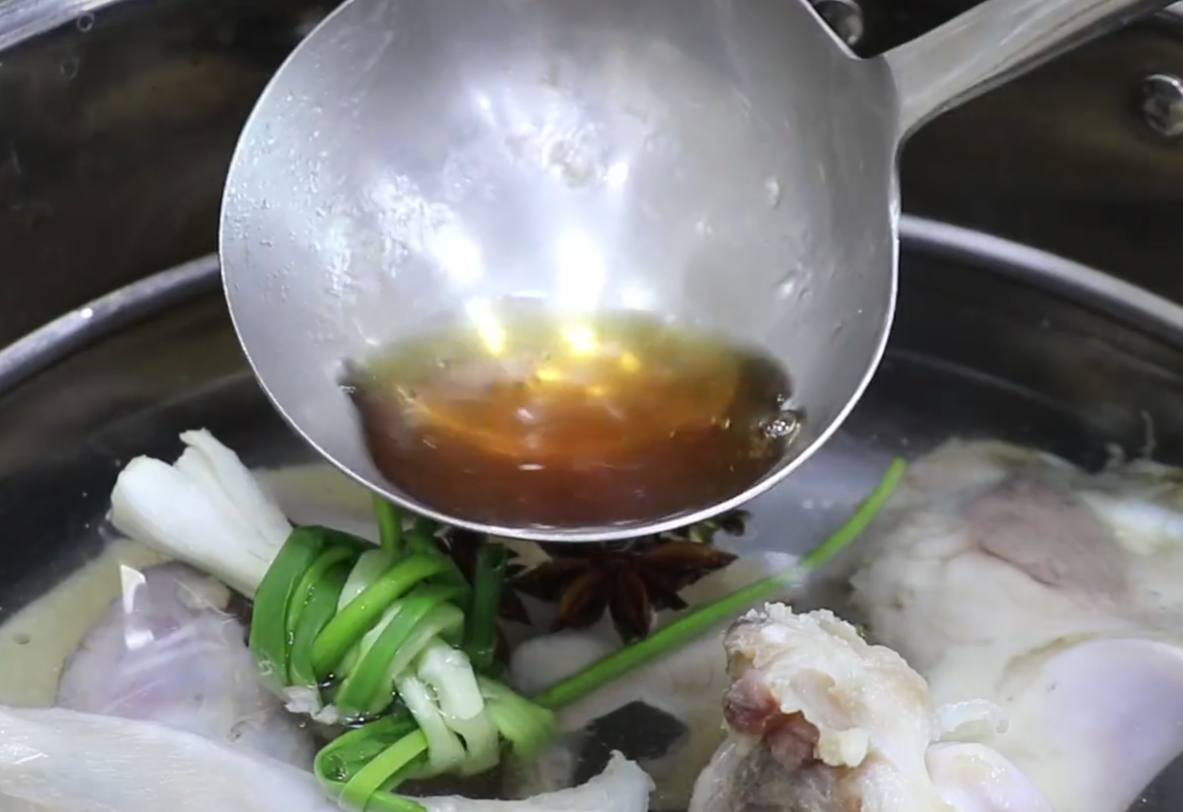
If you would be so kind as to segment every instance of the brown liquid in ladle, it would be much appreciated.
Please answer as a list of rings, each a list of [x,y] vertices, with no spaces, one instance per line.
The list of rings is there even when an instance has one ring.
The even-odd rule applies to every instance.
[[[346,382],[360,416],[367,446],[376,466],[390,482],[417,499],[444,512],[487,524],[526,524],[570,528],[646,520],[714,504],[746,489],[775,466],[798,427],[797,415],[784,409],[790,393],[786,372],[767,357],[635,312],[564,318],[527,308],[506,306],[392,346],[367,363],[353,366]]]

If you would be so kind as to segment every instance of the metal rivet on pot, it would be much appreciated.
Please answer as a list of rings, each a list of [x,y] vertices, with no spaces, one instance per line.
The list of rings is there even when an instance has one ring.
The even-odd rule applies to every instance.
[[[1166,138],[1177,138],[1183,135],[1183,80],[1172,74],[1154,74],[1143,79],[1141,87],[1141,109],[1144,121],[1156,133]]]
[[[862,8],[853,0],[813,0],[812,4],[815,9],[842,41],[847,45],[852,47],[857,45],[863,38],[865,34],[865,23]]]

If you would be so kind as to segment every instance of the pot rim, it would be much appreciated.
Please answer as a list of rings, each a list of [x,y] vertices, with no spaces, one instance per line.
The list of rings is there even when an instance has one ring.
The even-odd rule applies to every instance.
[[[903,214],[900,220],[900,251],[951,259],[962,265],[1028,285],[1098,312],[1183,350],[1183,307],[1147,290],[1086,265],[1005,238],[935,220]],[[210,254],[143,278],[83,304],[22,337],[0,351],[0,395],[5,394],[62,359],[125,328],[220,288],[220,271],[217,254]]]

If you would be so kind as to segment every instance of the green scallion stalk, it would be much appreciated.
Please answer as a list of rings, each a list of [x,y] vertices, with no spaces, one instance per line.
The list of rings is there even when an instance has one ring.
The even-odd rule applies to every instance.
[[[719,600],[701,607],[661,628],[645,639],[627,646],[602,658],[590,666],[532,697],[533,702],[545,708],[560,708],[592,693],[604,685],[662,656],[669,651],[685,644],[755,603],[768,599],[785,587],[799,582],[811,571],[841,551],[867,527],[894,491],[906,469],[904,461],[896,459],[891,464],[879,484],[866,498],[849,520],[822,543],[785,572],[760,581]]]
[[[395,795],[388,791],[393,788],[391,779],[400,774],[406,774],[409,768],[422,759],[427,750],[427,738],[422,731],[416,729],[382,752],[362,767],[341,789],[338,801],[345,808],[367,812],[371,810],[423,810],[422,806],[410,799]]]
[[[432,538],[434,537],[439,528],[439,524],[434,520],[426,517],[418,516],[414,519],[412,526],[413,532],[423,537]]]
[[[351,778],[367,763],[408,734],[417,730],[417,725],[412,716],[404,710],[399,710],[374,721],[345,732],[333,740],[318,752],[314,762],[314,771],[321,781],[330,784],[343,784]]]
[[[426,808],[412,797],[394,794],[394,790],[405,781],[415,777],[421,770],[425,760],[421,757],[411,762],[388,778],[377,793],[370,798],[367,808],[370,812],[426,812]]]
[[[498,731],[510,744],[514,757],[521,762],[531,761],[543,752],[550,744],[554,734],[554,713],[519,695],[495,680],[478,676],[477,680],[489,717]]]
[[[256,591],[254,608],[249,636],[249,649],[265,683],[271,691],[281,692],[289,672],[289,608],[306,572],[312,567],[325,546],[325,536],[315,528],[296,527],[291,533],[265,574]]]
[[[305,571],[292,595],[287,608],[286,633],[289,641],[294,634],[297,624],[310,598],[313,589],[329,570],[342,563],[356,559],[356,552],[348,546],[329,543],[317,556],[310,567]]]
[[[472,587],[472,597],[466,615],[466,629],[463,647],[477,673],[488,673],[493,664],[497,643],[497,624],[502,590],[508,562],[508,553],[502,545],[484,541],[477,552]]]
[[[384,498],[379,495],[375,494],[373,498],[374,509],[379,529],[380,546],[394,555],[401,555],[403,551],[403,521],[401,513],[397,508]]]
[[[412,633],[390,661],[387,667],[387,677],[392,680],[411,666],[413,660],[438,638],[452,646],[457,646],[463,633],[464,615],[459,609],[450,603],[445,602],[436,605],[414,628]]]
[[[315,640],[336,614],[338,601],[350,569],[349,562],[342,562],[323,574],[311,588],[305,604],[291,636],[288,681],[291,686],[317,687],[319,682],[312,661],[312,648]]]
[[[392,701],[393,695],[388,669],[417,627],[436,606],[455,597],[456,589],[449,585],[429,585],[417,587],[409,596],[399,601],[394,615],[343,682],[334,699],[334,704],[346,715],[368,715],[380,712]]]
[[[405,536],[407,549],[409,553],[436,557],[444,563],[447,571],[441,576],[440,580],[454,585],[462,590],[456,602],[463,608],[471,603],[471,587],[459,569],[454,559],[443,550],[437,542],[433,534],[424,532],[418,528],[419,522],[417,519],[416,526]]]
[[[425,778],[461,771],[467,757],[463,742],[448,726],[442,715],[432,691],[415,674],[403,673],[397,678],[396,685],[398,694],[417,721],[420,730],[427,739],[427,763],[417,777]]]
[[[321,679],[327,678],[353,645],[358,642],[392,604],[418,583],[447,571],[447,567],[440,557],[425,555],[414,555],[399,563],[372,583],[355,599],[334,616],[313,644],[312,659],[315,671]]]

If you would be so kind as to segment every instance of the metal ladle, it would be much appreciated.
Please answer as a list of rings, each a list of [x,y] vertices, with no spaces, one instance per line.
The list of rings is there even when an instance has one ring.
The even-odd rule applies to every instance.
[[[1030,67],[1055,50],[1166,3],[1162,0],[990,0],[913,42],[871,60],[856,59],[803,0],[349,0],[307,37],[272,79],[245,128],[231,165],[222,210],[220,250],[226,296],[239,337],[263,388],[293,427],[336,466],[397,504],[448,523],[510,536],[578,541],[623,538],[685,525],[738,505],[786,478],[832,435],[862,394],[885,348],[895,302],[899,201],[896,162],[902,140],[928,118]],[[421,504],[381,476],[365,450],[350,399],[338,384],[343,361],[421,331],[443,314],[462,313],[468,303],[534,296],[557,306],[652,310],[765,348],[793,374],[797,406],[808,415],[802,434],[766,478],[719,504],[694,504],[651,521],[560,529],[533,523],[490,527],[439,504]]]

